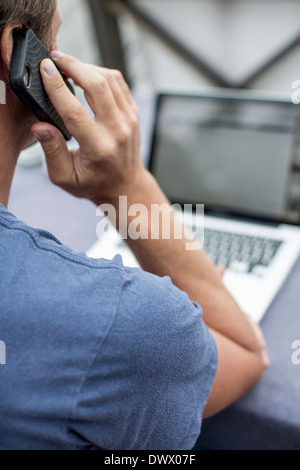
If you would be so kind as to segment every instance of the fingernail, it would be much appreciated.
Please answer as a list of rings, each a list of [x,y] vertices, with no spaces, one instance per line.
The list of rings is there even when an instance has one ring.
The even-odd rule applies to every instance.
[[[53,77],[57,75],[58,74],[58,70],[53,61],[49,59],[45,59],[42,63],[42,68],[43,70],[48,76]]]
[[[51,136],[49,132],[48,131],[38,132],[34,131],[36,132],[33,132],[33,134],[36,138],[36,139],[40,141],[44,141],[48,140]]]
[[[51,54],[52,58],[60,58],[66,55],[63,52],[56,50],[52,51],[51,50]]]

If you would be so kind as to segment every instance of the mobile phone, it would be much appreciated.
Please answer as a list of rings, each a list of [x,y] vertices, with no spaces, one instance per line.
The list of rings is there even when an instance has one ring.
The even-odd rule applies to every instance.
[[[40,72],[40,65],[43,60],[47,58],[52,59],[48,52],[32,30],[24,29],[15,29],[13,32],[13,41],[14,41],[10,72],[10,84],[11,88],[15,94],[33,113],[40,121],[49,123],[59,129],[67,141],[73,138],[61,118],[52,104],[45,90]],[[64,76],[61,72],[60,72],[66,84],[72,93],[75,94],[74,89],[71,84]]]

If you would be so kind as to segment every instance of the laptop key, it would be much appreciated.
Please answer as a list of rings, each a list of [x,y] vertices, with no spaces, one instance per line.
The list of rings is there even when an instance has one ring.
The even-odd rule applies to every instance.
[[[252,270],[251,268],[251,274],[252,274],[257,277],[262,278],[266,277],[268,270],[268,268],[261,265],[256,265],[258,266],[254,266]]]
[[[265,269],[270,265],[282,242],[279,240],[268,239],[249,235],[237,234],[219,230],[205,229],[204,249],[214,264],[219,265],[223,265],[233,271],[243,273],[252,273],[260,277],[263,277]]]
[[[249,272],[250,264],[246,262],[240,261],[234,261],[230,263],[229,269],[232,271],[241,274],[246,274]]]

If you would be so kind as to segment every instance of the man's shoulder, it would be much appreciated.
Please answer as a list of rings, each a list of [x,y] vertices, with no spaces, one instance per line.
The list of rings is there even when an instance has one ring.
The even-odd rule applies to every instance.
[[[83,252],[76,252],[61,243],[49,232],[32,228],[23,223],[3,208],[0,208],[0,241],[2,281],[7,288],[6,292],[12,294],[14,287],[11,283],[11,277],[18,277],[19,288],[23,293],[22,297],[14,297],[13,301],[17,303],[28,304],[33,292],[37,293],[35,301],[36,308],[40,309],[42,304],[44,309],[49,305],[57,311],[66,315],[66,308],[74,314],[84,311],[91,319],[100,312],[118,312],[119,316],[126,318],[130,314],[133,321],[135,317],[137,322],[148,321],[155,325],[157,315],[161,323],[178,305],[179,301],[187,303],[187,296],[176,289],[169,278],[161,278],[136,268],[126,268],[123,264],[121,256],[117,256],[113,259],[91,259]],[[22,275],[20,275],[20,264],[22,268]]]
[[[127,336],[128,351],[135,356],[134,361],[141,359],[141,367],[146,360],[155,361],[156,357],[160,365],[167,363],[174,365],[178,358],[179,351],[181,351],[181,363],[184,363],[185,352],[188,359],[191,351],[195,354],[195,348],[201,348],[208,340],[208,332],[202,320],[202,308],[190,300],[187,294],[176,287],[169,277],[160,277],[135,268],[124,268],[125,281],[115,322],[114,334],[116,342],[123,343],[125,331]],[[118,333],[122,332],[123,337]],[[165,357],[165,362],[161,360]],[[165,366],[163,365],[162,372]]]
[[[123,264],[117,256],[115,260],[94,259],[88,258],[84,252],[75,252],[70,248],[62,243],[52,234],[47,231],[30,227],[10,213],[4,207],[0,205],[0,237],[1,241],[0,248],[3,254],[3,262],[6,254],[11,267],[21,259],[26,259],[26,265],[34,264],[40,261],[44,270],[56,269],[56,275],[65,274],[68,272],[67,267],[71,271],[81,267],[91,268],[90,274],[98,270],[106,270],[123,274]],[[57,266],[62,262],[66,267],[64,271],[57,270]]]
[[[36,318],[40,318],[40,328],[45,327],[54,331],[59,324],[58,336],[69,332],[76,334],[77,329],[88,334],[92,331],[102,330],[105,324],[108,329],[116,313],[125,281],[124,267],[120,257],[110,260],[101,259],[97,260],[88,258],[84,253],[77,253],[61,243],[50,233],[29,227],[9,213],[0,210],[0,248],[1,260],[0,271],[3,315],[13,308],[18,322],[26,311],[27,325],[35,324]]]
[[[79,323],[94,325],[113,323],[116,316],[122,324],[122,331],[129,338],[133,338],[142,331],[147,331],[150,337],[155,335],[158,340],[162,340],[176,330],[180,331],[188,321],[198,323],[202,315],[202,309],[191,302],[186,294],[175,287],[169,277],[161,278],[137,268],[125,268],[120,255],[111,260],[90,258],[84,253],[76,253],[61,243],[50,233],[29,227],[7,212],[0,211],[0,223],[4,229],[0,231],[2,258],[1,272],[3,270],[2,282],[7,293],[7,303],[13,302],[20,311],[24,310],[24,305],[31,305],[31,317],[38,315],[41,309],[53,318],[64,319],[72,325],[71,318],[76,318]],[[22,296],[14,295],[14,287],[11,282],[12,277],[18,278],[18,290],[22,292]],[[20,262],[22,267],[20,272]],[[85,329],[90,329],[83,325]]]
[[[154,323],[168,321],[171,314],[175,322],[175,311],[192,309],[187,295],[176,288],[168,277],[161,278],[136,268],[128,268],[124,267],[121,256],[116,256],[113,260],[99,259],[91,259],[84,253],[77,253],[61,243],[51,233],[29,227],[0,206],[0,224],[3,228],[0,232],[0,245],[3,275],[4,283],[20,271],[20,261],[22,265],[23,276],[19,276],[19,285],[23,292],[38,292],[38,296],[43,303],[43,297],[52,298],[52,304],[57,303],[56,309],[64,309],[66,301],[72,311],[82,308],[91,315],[100,309],[117,310],[126,316],[129,311],[132,319],[135,315],[138,321],[148,320]]]
[[[100,448],[150,448],[159,449],[163,442],[169,448],[185,449],[192,448],[201,427],[201,415],[213,380],[217,365],[217,351],[208,330],[202,321],[202,310],[200,306],[191,302],[187,295],[175,287],[168,277],[160,278],[135,268],[124,268],[125,281],[116,315],[107,339],[98,350],[81,391],[72,425],[76,431],[91,438],[95,436],[84,424],[78,423],[78,416],[85,414],[87,421],[91,420],[98,437],[97,443]],[[92,409],[87,408],[86,404],[99,388],[101,379],[101,390],[105,390],[105,398],[96,396]],[[108,430],[101,425],[110,417],[111,426]]]

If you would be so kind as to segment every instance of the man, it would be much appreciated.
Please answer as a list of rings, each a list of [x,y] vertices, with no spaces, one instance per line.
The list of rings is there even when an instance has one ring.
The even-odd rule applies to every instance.
[[[156,182],[140,162],[138,113],[130,92],[120,73],[82,63],[57,51],[56,37],[61,19],[54,0],[0,0],[0,79],[6,83],[6,105],[0,106],[0,284],[1,288],[0,337],[6,348],[6,364],[0,366],[0,449],[191,449],[200,433],[202,419],[216,413],[233,402],[257,382],[268,365],[267,351],[260,329],[243,313],[224,287],[218,274],[202,250],[186,251],[186,239],[129,239],[128,243],[144,270],[124,268],[119,257],[112,261],[90,259],[63,246],[50,234],[27,227],[7,211],[10,188],[18,156],[21,150],[39,139],[45,152],[50,180],[77,197],[90,199],[97,205],[108,203],[119,209],[119,196],[127,196],[128,206],[138,202],[150,210],[152,204],[169,204]],[[86,98],[95,115],[94,120],[66,87],[52,61],[46,60],[40,66],[47,93],[81,147],[75,152],[69,151],[61,133],[50,125],[38,122],[9,88],[9,73],[13,44],[12,31],[23,26],[33,29],[53,55],[58,67],[85,91]],[[178,223],[169,206],[172,230]],[[126,227],[117,225],[124,232],[133,220],[128,215]],[[151,215],[146,223],[151,227]]]

